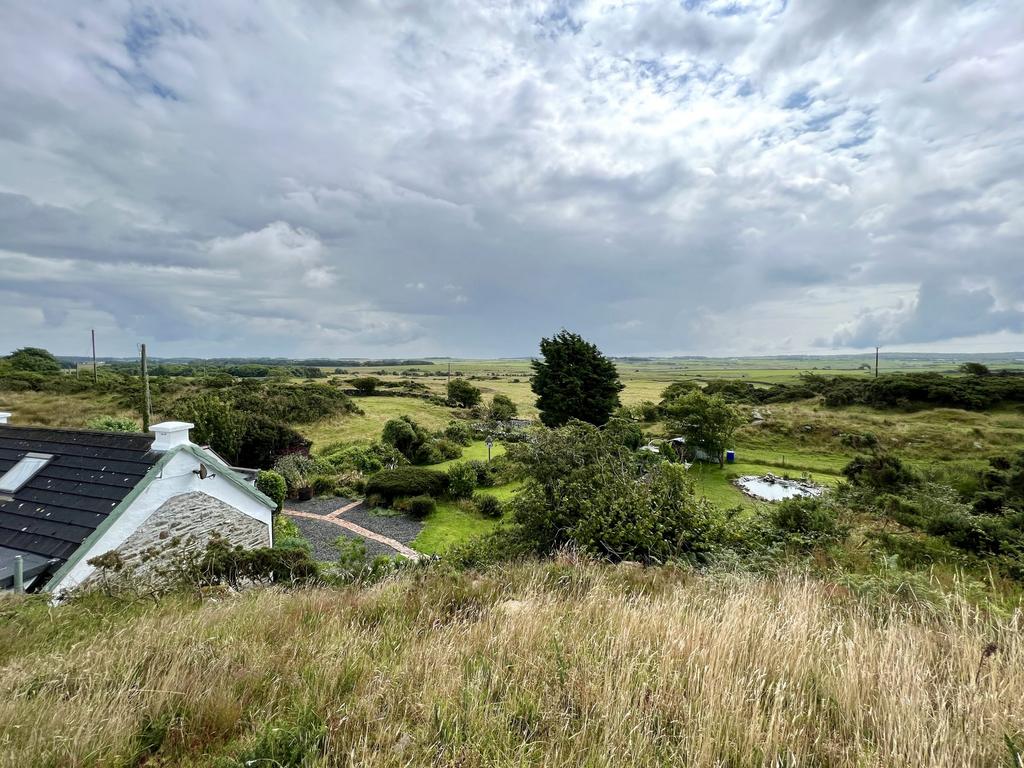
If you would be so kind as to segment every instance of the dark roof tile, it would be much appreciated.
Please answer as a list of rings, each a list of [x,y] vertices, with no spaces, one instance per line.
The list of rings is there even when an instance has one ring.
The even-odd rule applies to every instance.
[[[14,494],[0,499],[0,547],[50,559],[65,561],[141,480],[162,454],[151,451],[152,439],[151,435],[16,426],[0,424],[0,476],[12,467],[28,452],[50,453],[55,457]]]

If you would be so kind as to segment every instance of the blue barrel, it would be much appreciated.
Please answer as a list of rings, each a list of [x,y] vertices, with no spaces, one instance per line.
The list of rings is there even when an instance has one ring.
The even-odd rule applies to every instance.
[[[735,450],[726,450],[726,463],[734,463],[735,459]]]

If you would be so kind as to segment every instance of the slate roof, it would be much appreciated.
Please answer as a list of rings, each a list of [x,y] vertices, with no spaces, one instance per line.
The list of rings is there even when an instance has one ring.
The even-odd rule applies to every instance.
[[[0,426],[0,476],[16,464],[27,452],[50,453],[55,457],[14,494],[0,495],[0,561],[0,572],[5,569],[14,552],[24,553],[26,562],[43,558],[56,561],[54,568],[66,561],[83,542],[142,479],[163,454],[152,451],[153,437],[146,434],[101,432],[4,425]]]

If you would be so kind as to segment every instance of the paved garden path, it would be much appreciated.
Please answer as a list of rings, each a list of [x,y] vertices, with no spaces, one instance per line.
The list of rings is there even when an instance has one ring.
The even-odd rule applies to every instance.
[[[360,508],[364,502],[354,501],[326,514],[318,514],[311,512],[289,509],[284,510],[285,514],[292,517],[316,520],[333,524],[350,532],[362,538],[377,542],[391,548],[400,554],[411,560],[419,560],[421,554],[404,544],[392,538],[377,533],[344,518],[346,513]]]

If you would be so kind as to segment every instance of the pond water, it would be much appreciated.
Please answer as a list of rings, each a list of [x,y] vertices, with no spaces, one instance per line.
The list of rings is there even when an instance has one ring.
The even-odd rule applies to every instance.
[[[739,488],[752,497],[766,501],[777,501],[797,497],[816,497],[821,495],[825,489],[808,481],[783,479],[770,474],[760,476],[742,476],[734,482]]]

